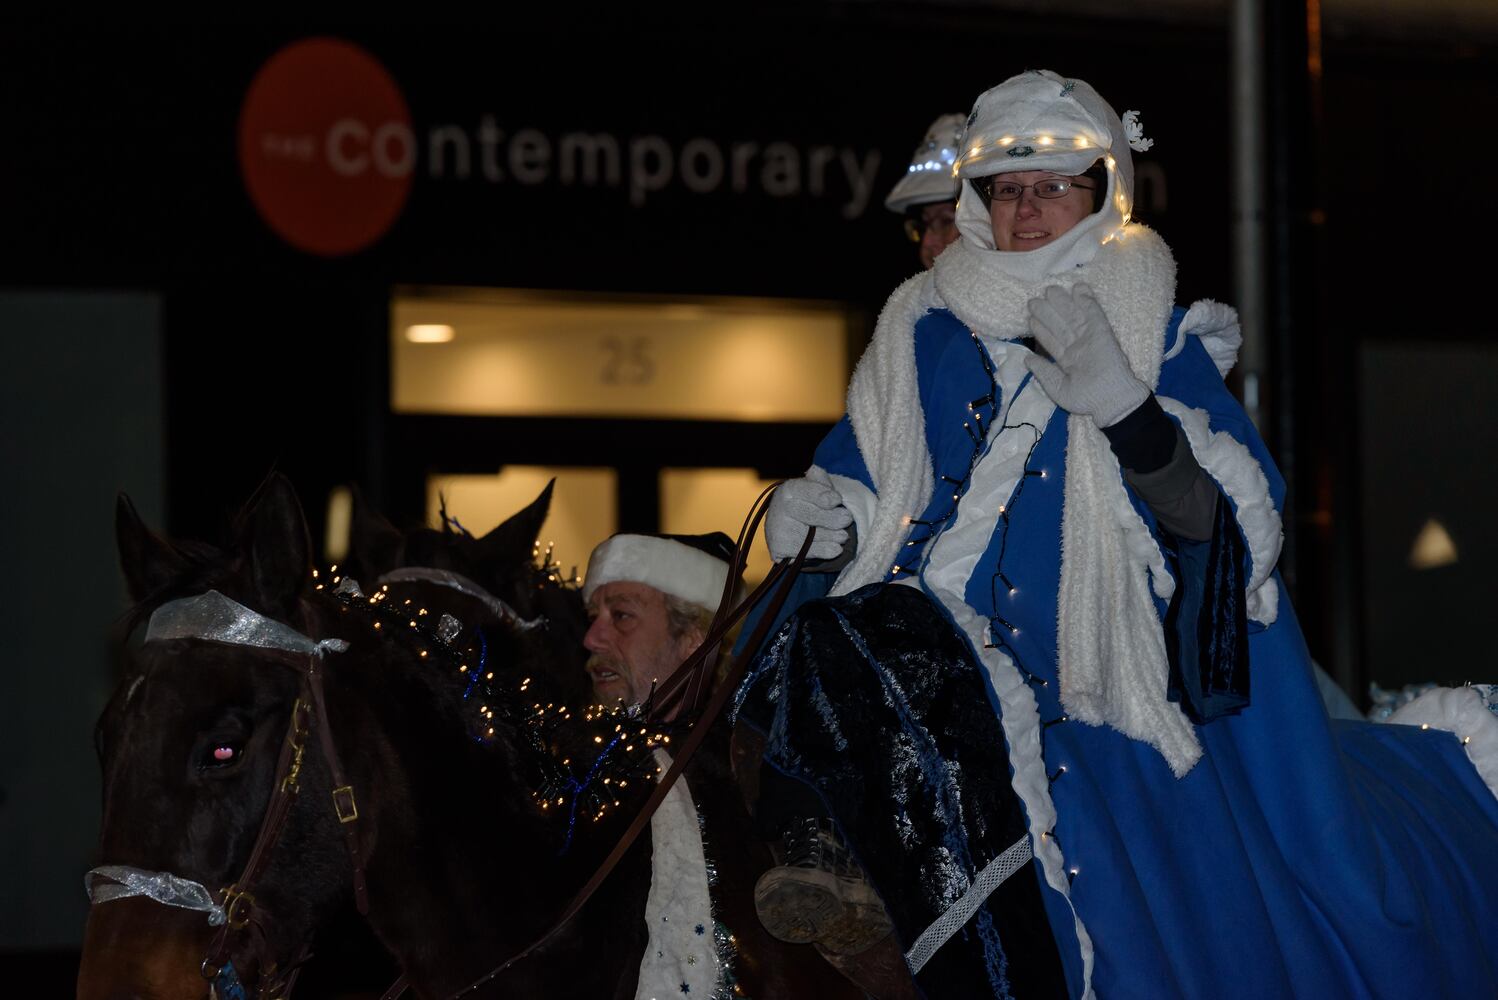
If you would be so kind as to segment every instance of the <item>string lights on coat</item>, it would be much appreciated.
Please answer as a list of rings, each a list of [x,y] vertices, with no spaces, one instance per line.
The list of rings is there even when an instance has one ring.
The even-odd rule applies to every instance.
[[[966,404],[967,417],[962,428],[972,443],[966,469],[960,478],[942,474],[938,479],[952,488],[951,503],[944,513],[926,520],[907,515],[905,524],[927,527],[926,533],[905,543],[906,548],[918,548],[916,554],[901,556],[901,563],[893,566],[887,578],[891,580],[918,570],[927,546],[949,526],[981,460],[988,451],[990,433],[996,438],[1011,431],[1027,430],[1033,435],[1011,495],[997,506],[999,545],[990,584],[990,605],[994,610],[989,619],[987,648],[1004,652],[1029,685],[1047,689],[1050,683],[1027,669],[1010,640],[1020,637],[1020,628],[1000,614],[1000,586],[1011,600],[1019,596],[1019,586],[1003,571],[1012,514],[1031,478],[1048,479],[1046,470],[1029,467],[1042,438],[1042,429],[1027,421],[994,427],[1004,410],[995,365],[977,332],[968,331],[989,384],[988,393]],[[1053,727],[1070,721],[1070,716],[1064,713],[1041,724],[1040,737],[1044,756],[1045,734]],[[1047,774],[1048,784],[1053,784],[1068,772],[1065,763]],[[1075,880],[1080,868],[1072,865],[1066,871],[1068,881]],[[1053,830],[1042,832],[1042,838],[1061,844]],[[1023,390],[1030,377],[1026,377],[1015,390],[1015,396]]]

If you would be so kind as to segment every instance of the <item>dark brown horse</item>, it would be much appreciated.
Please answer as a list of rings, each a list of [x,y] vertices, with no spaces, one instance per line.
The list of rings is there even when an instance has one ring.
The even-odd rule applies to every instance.
[[[315,933],[352,905],[357,871],[367,886],[367,921],[422,997],[450,997],[543,934],[616,840],[649,784],[641,780],[596,822],[536,804],[535,785],[546,776],[534,732],[515,694],[526,676],[526,701],[551,702],[549,687],[575,665],[576,625],[537,629],[470,611],[430,625],[452,590],[414,580],[392,585],[376,603],[312,572],[305,524],[290,486],[273,477],[246,508],[234,544],[223,550],[169,544],[153,535],[122,500],[118,526],[122,562],[141,617],[186,607],[181,600],[216,591],[261,627],[276,622],[330,651],[320,656],[187,630],[146,641],[98,726],[105,794],[100,863],[195,882],[217,898],[245,872],[267,809],[277,801],[288,740],[304,728],[297,795],[254,883],[253,899],[232,907],[223,964],[232,965],[251,996],[303,958]],[[636,845],[584,909],[544,946],[469,996],[631,997],[650,933],[643,918],[651,877],[649,836]],[[221,934],[202,913],[139,896],[97,903],[90,915],[79,982],[80,998],[202,998],[209,990],[200,968]],[[809,951],[773,943],[759,932],[746,888],[768,859],[742,832],[720,826],[705,838],[719,871],[714,914],[734,940],[723,955],[745,996],[851,995],[847,985]],[[475,713],[472,672],[480,654],[501,695]],[[735,806],[725,773],[692,780],[730,805],[703,805],[704,814]],[[306,711],[308,663],[316,665],[326,719]],[[587,734],[550,730],[548,746],[586,746]],[[565,588],[544,579],[554,589],[516,619],[529,622]],[[405,630],[406,608],[430,612]],[[345,775],[335,782],[329,757],[341,760]],[[332,753],[318,752],[321,733],[331,735]]]

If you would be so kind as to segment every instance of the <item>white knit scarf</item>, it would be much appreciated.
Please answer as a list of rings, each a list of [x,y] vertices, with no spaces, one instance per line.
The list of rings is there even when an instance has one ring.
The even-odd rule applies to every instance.
[[[1089,263],[1037,282],[1020,279],[1000,268],[992,253],[960,240],[942,253],[931,272],[915,277],[896,290],[880,315],[872,342],[856,369],[848,393],[848,409],[855,436],[878,495],[873,517],[854,561],[841,574],[832,592],[843,594],[885,577],[903,543],[910,517],[918,517],[931,495],[933,479],[915,376],[913,326],[928,309],[945,307],[971,329],[985,337],[1009,341],[1028,334],[1027,303],[1052,283],[1068,287],[1082,280],[1092,287],[1136,376],[1153,390],[1157,383],[1175,290],[1175,262],[1165,242],[1149,228],[1133,223],[1100,249]],[[1168,669],[1162,628],[1150,590],[1167,600],[1175,588],[1157,545],[1129,499],[1109,443],[1088,415],[1071,415],[1069,419],[1062,524],[1061,578],[1058,599],[1058,668],[1063,706],[1072,719],[1110,727],[1158,748],[1177,777],[1187,773],[1202,753],[1194,731],[1179,706],[1166,700]]]

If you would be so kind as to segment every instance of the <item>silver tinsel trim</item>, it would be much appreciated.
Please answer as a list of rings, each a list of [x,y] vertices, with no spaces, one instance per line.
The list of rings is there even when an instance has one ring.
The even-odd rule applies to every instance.
[[[710,1000],[744,1000],[743,995],[737,991],[737,979],[735,971],[737,956],[736,940],[719,918],[717,901],[710,891],[709,900],[717,974],[713,991],[708,995]],[[704,861],[708,885],[710,890],[715,890],[719,883],[719,870],[713,858],[707,833],[705,820],[699,807],[697,811],[698,824],[702,834]]]
[[[343,652],[349,644],[340,638],[316,641],[286,625],[272,620],[232,600],[214,589],[203,594],[167,602],[152,614],[145,633],[145,642],[187,638],[321,656],[327,652]]]
[[[85,890],[94,905],[122,898],[143,895],[161,904],[208,913],[208,923],[212,926],[222,925],[225,920],[225,911],[214,899],[212,893],[200,883],[165,872],[156,872],[125,866],[102,866],[89,871],[85,877]]]

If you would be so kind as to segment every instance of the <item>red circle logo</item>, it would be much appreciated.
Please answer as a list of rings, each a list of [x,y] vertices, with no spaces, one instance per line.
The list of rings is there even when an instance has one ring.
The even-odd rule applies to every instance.
[[[395,222],[409,194],[418,151],[407,104],[393,78],[372,55],[355,45],[335,38],[315,38],[292,43],[275,54],[260,70],[248,89],[239,122],[239,156],[248,192],[263,220],[280,236],[298,249],[326,256],[346,255],[372,244]]]

